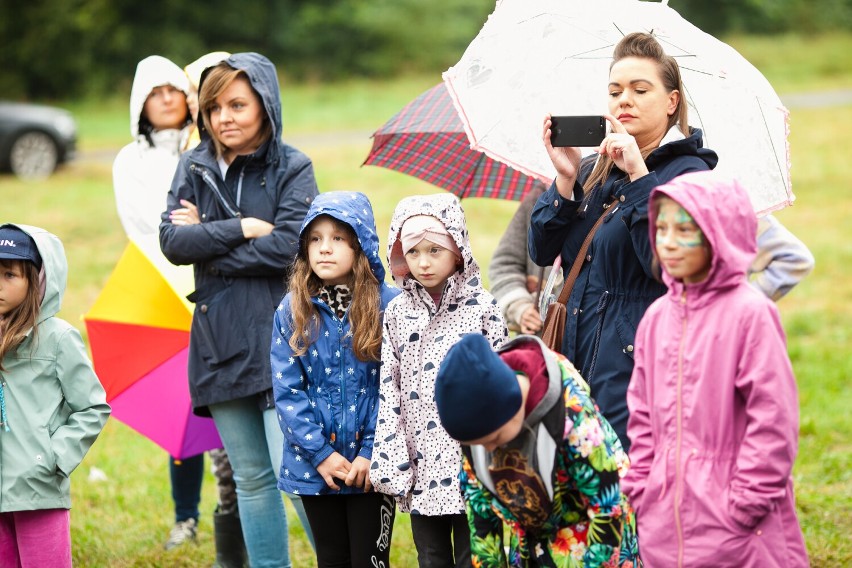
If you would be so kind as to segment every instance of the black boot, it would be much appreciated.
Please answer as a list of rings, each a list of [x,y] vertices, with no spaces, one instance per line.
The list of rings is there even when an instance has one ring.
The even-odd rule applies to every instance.
[[[218,506],[214,514],[214,536],[216,552],[216,560],[213,568],[242,568],[247,565],[247,556],[239,516],[237,509],[229,513],[220,513]]]

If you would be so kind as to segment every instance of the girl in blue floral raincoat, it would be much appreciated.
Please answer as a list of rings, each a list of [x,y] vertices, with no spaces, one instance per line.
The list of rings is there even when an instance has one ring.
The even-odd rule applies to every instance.
[[[395,507],[392,497],[371,491],[369,474],[378,407],[380,357],[383,309],[400,291],[385,284],[371,204],[364,194],[352,192],[329,192],[316,197],[300,229],[299,249],[287,293],[274,316],[271,352],[271,363],[276,409],[285,440],[278,485],[283,491],[301,495],[316,543],[318,566],[387,566]]]

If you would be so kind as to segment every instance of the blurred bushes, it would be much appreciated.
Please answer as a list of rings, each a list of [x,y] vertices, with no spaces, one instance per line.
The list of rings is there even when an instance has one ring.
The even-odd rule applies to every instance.
[[[358,76],[386,76],[410,72],[440,72],[456,62],[494,7],[494,0],[280,0],[181,2],[167,0],[55,0],[0,1],[0,98],[66,99],[128,90],[138,60],[153,53],[164,55],[182,66],[209,50],[260,51],[272,59],[284,75],[298,79],[327,80]],[[670,5],[699,27],[715,35],[737,32],[754,33],[805,32],[852,29],[852,0],[670,0]]]

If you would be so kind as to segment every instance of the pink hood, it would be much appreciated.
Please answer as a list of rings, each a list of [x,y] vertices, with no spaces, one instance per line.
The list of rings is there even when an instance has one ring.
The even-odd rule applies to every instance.
[[[745,278],[749,267],[757,252],[756,238],[757,220],[747,193],[738,180],[713,171],[701,171],[682,175],[652,191],[650,198],[651,202],[659,196],[668,196],[690,213],[703,232],[712,249],[712,260],[711,269],[705,281],[689,288],[707,299],[713,296],[712,292],[728,289],[741,283]],[[671,294],[682,295],[683,283],[675,280],[663,270],[663,279]],[[649,230],[652,248],[655,248],[656,208],[649,207]]]

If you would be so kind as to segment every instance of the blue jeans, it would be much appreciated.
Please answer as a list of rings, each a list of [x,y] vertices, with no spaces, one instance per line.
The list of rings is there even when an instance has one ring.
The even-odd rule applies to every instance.
[[[283,438],[274,409],[261,410],[256,397],[251,396],[208,406],[212,415],[233,469],[242,529],[251,568],[290,568],[287,520],[281,493],[277,487],[278,464],[273,469],[272,460],[276,459],[279,465],[283,448]],[[300,518],[304,518],[304,509],[299,500]],[[309,526],[306,519],[302,524]]]

